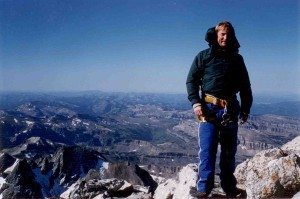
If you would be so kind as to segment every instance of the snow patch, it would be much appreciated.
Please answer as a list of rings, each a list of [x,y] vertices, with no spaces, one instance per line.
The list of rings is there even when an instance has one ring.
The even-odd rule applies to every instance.
[[[59,184],[62,185],[64,183],[65,179],[66,176],[65,176],[60,180]]]
[[[4,172],[4,173],[9,174],[11,173],[20,161],[18,158],[13,165],[7,168]]]
[[[75,117],[72,121],[72,125],[75,126],[81,122],[82,122],[80,119],[76,118]]]
[[[165,180],[166,182],[166,179],[160,176],[152,175],[150,176],[152,177],[154,181],[158,182],[158,184],[160,184],[164,182]]]
[[[2,177],[0,177],[0,190],[5,182],[6,184],[6,180]],[[3,197],[2,192],[0,195],[0,199],[4,198]],[[3,154],[4,153],[0,154],[3,155]]]
[[[103,195],[105,194],[100,194],[96,196],[92,199],[103,199],[105,197]]]
[[[27,153],[26,152],[25,157],[29,159],[33,157],[33,154],[31,153]]]
[[[102,164],[104,169],[108,169],[109,163],[107,162],[103,162],[103,164]]]
[[[123,190],[128,187],[132,185],[125,180],[123,181],[125,182],[120,189],[121,190]]]
[[[15,134],[15,137],[23,133],[27,133],[28,131],[28,129],[26,129],[21,132]]]
[[[54,145],[53,142],[46,140],[46,142],[52,146]]]
[[[98,162],[95,169],[99,169],[97,170],[101,171],[105,169],[108,169],[109,163],[107,162],[102,161],[104,160],[98,160]]]
[[[60,195],[60,199],[61,198],[65,199],[70,198],[70,194],[75,190],[77,183],[73,183],[67,190]]]
[[[6,182],[4,178],[2,177],[0,177],[0,189],[1,189],[3,184]]]
[[[89,126],[90,124],[86,122],[83,122],[83,124]]]
[[[35,123],[32,121],[25,121],[28,126],[33,125]]]

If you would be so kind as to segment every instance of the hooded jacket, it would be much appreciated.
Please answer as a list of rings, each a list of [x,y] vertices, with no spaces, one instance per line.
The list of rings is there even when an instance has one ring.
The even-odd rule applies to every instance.
[[[248,73],[242,56],[238,52],[240,45],[234,33],[232,34],[227,46],[225,49],[220,47],[217,42],[217,35],[214,28],[209,28],[204,39],[209,43],[209,48],[198,53],[193,62],[187,77],[186,83],[188,98],[192,104],[198,103],[202,103],[199,93],[199,88],[203,94],[210,94],[216,97],[224,99],[231,98],[236,98],[236,94],[239,93],[241,101],[241,112],[249,114],[253,99],[252,96],[251,86]]]

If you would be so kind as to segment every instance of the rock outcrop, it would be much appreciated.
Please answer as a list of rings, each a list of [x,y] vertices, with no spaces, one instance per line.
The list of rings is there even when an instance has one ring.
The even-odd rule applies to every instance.
[[[111,164],[102,172],[94,170],[90,170],[86,177],[77,181],[77,182],[70,186],[68,190],[67,190],[59,196],[66,199],[69,198],[75,199],[88,198],[95,198],[99,199],[106,198],[120,198],[118,197],[134,199],[151,198],[153,194],[154,190],[157,186],[157,184],[152,178],[148,172],[140,168],[136,165],[131,165],[123,164],[117,163],[119,164]]]
[[[71,147],[63,147],[57,151],[54,155],[39,159],[35,162],[28,163],[25,159],[17,159],[4,153],[0,154],[1,177],[0,180],[0,197],[7,198],[29,197],[44,198],[54,197],[69,198],[92,198],[99,199],[104,198],[153,199],[192,199],[193,197],[189,194],[190,188],[195,186],[197,175],[197,164],[189,164],[181,169],[174,178],[166,179],[160,176],[151,176],[149,172],[135,164],[121,163],[107,163],[100,153],[92,150],[84,149],[78,146]],[[261,152],[237,166],[235,174],[240,188],[246,190],[248,199],[275,198],[299,198],[300,190],[300,136],[290,142],[284,145],[280,148],[269,149]],[[217,174],[216,179],[215,187],[209,198],[217,198],[224,197]]]
[[[290,198],[292,197],[297,198],[300,193],[300,160],[299,156],[300,152],[300,136],[281,147],[263,151],[259,153],[252,158],[247,160],[241,164],[237,166],[235,174],[238,181],[238,186],[247,192],[247,198],[251,199],[262,198]],[[189,195],[190,187],[194,186],[197,178],[197,164],[189,164],[179,172],[177,178],[164,180],[160,183],[155,192],[154,199],[189,199],[194,197]],[[218,181],[210,197],[215,198],[223,197],[224,195],[220,187]]]
[[[84,177],[88,172],[91,168],[96,168],[100,169],[102,166],[105,159],[101,154],[95,151],[86,149],[78,146],[68,146],[60,149],[56,152],[52,158],[53,166],[53,178],[58,178],[61,182],[66,184],[74,182],[74,178],[77,179],[80,177]]]
[[[190,165],[185,166],[178,174],[177,178],[173,179],[169,179],[161,183],[157,188],[155,192],[154,199],[167,199],[171,198],[174,199],[183,199],[193,198],[189,195],[190,187],[195,186],[195,184],[197,177],[197,165],[195,164],[188,164]]]
[[[276,148],[268,150],[262,151],[254,156],[253,158],[249,159],[237,166],[235,173],[236,177],[241,188],[245,188],[247,193],[248,198],[259,198],[289,197],[293,197],[296,193],[300,191],[300,159],[299,155],[300,151],[300,136],[290,142],[284,145],[280,148]]]
[[[105,158],[97,151],[78,146],[67,146],[61,148],[53,155],[42,157],[35,160],[33,158],[23,159],[19,159],[4,153],[0,153],[0,198],[44,198],[57,197],[71,185],[77,181],[77,180],[82,178],[92,169],[99,171],[106,165]],[[40,139],[36,139],[37,143],[42,144]]]
[[[26,160],[17,160],[12,169],[12,170],[6,178],[6,183],[1,187],[0,192],[3,198],[8,198],[6,199],[13,198],[42,198],[42,194],[40,184],[35,181],[35,177],[33,172],[32,171],[30,166]]]
[[[126,181],[122,180],[114,179],[105,179],[101,180],[97,179],[92,179],[94,180],[81,180],[70,187],[72,188],[64,193],[59,197],[64,198],[80,199],[87,198],[95,198],[95,197],[99,198],[120,197],[126,197],[130,196],[133,192],[134,190],[132,185]]]
[[[121,163],[117,163],[111,164],[110,162],[107,169],[103,170],[103,172],[101,175],[102,179],[105,179],[116,178],[120,180],[125,180],[130,183],[136,185],[145,186],[143,187],[148,187],[148,192],[152,193],[153,194],[158,185],[156,181],[154,181],[150,174],[148,172],[137,165],[131,164]]]
[[[9,167],[13,165],[16,159],[8,154],[6,153],[2,153],[0,156],[0,176],[3,176],[5,170]]]

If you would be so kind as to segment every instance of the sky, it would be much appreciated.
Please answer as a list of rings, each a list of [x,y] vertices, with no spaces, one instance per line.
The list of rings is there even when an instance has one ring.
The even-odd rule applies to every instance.
[[[198,52],[209,47],[204,39],[207,29],[214,26],[221,21],[227,20],[232,23],[241,46],[240,53],[244,58],[250,76],[253,93],[300,93],[300,80],[298,76],[300,71],[299,45],[300,23],[300,1],[292,0],[253,0],[249,1],[231,0],[179,0],[54,0],[0,0],[0,91],[68,91],[95,90],[119,92],[148,92],[171,93],[186,93],[185,81],[192,62]]]

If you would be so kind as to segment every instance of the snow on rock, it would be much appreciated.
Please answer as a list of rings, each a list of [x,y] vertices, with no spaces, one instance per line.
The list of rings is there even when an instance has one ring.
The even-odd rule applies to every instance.
[[[32,121],[25,121],[28,126],[30,126],[34,124],[34,122]]]
[[[101,165],[102,163],[103,169],[108,169],[109,165],[109,163],[108,162],[104,162],[100,160],[99,160],[97,165]]]
[[[79,118],[74,118],[72,121],[72,125],[75,126],[76,126],[82,122]]]
[[[84,125],[89,126],[90,124],[86,122],[83,122]]]
[[[42,198],[43,196],[41,191],[40,186],[36,181],[34,173],[33,174],[31,166],[25,159],[21,159],[16,161],[15,161],[14,165],[8,169],[9,173],[5,179],[6,183],[2,186],[1,191],[3,198]]]
[[[247,193],[247,197],[252,199],[260,198],[287,197],[291,197],[299,191],[300,191],[300,158],[297,154],[293,153],[299,149],[299,137],[284,145],[282,148],[283,149],[277,148],[262,151],[254,156],[253,158],[249,159],[237,166],[235,173],[235,175],[240,186],[245,188]]]
[[[181,171],[178,174],[177,178],[175,179],[169,179],[162,183],[158,186],[155,192],[154,199],[165,199],[169,198],[178,199],[186,199],[193,198],[189,195],[190,187],[195,187],[197,176],[197,165],[195,164],[188,164],[187,166],[183,167]]]
[[[104,180],[96,179],[91,179],[89,180],[80,180],[70,186],[70,188],[60,195],[60,197],[65,199],[70,198],[74,199],[85,198],[96,198],[121,197],[126,197],[130,196],[133,192],[134,190],[132,185],[126,181],[125,180],[111,179],[102,179]]]
[[[3,184],[6,182],[4,178],[2,177],[0,177],[0,189],[1,189]]]
[[[20,161],[18,158],[13,165],[7,168],[4,172],[4,173],[9,174],[13,171],[13,169],[17,166]]]
[[[76,183],[74,183],[64,192],[60,195],[60,198],[67,199],[65,198],[69,198],[70,194],[75,191],[75,190],[78,186],[78,185],[77,181]]]
[[[100,194],[96,196],[92,199],[104,199],[105,198],[104,194]]]

